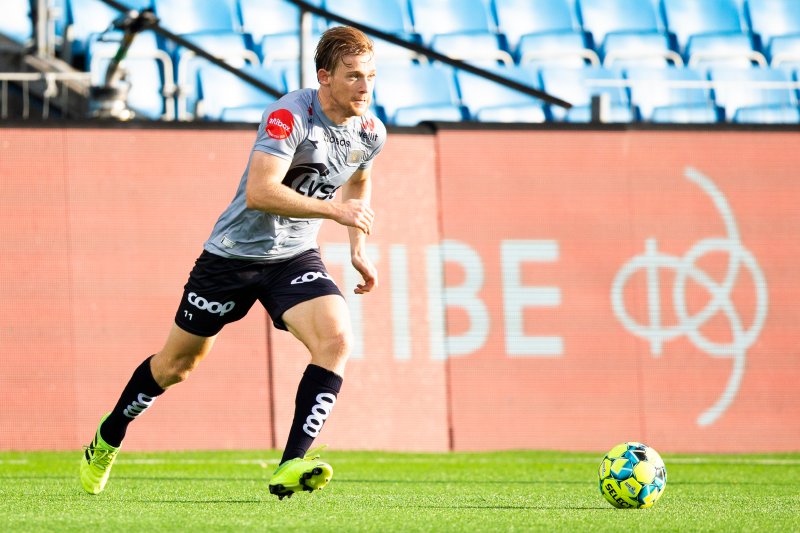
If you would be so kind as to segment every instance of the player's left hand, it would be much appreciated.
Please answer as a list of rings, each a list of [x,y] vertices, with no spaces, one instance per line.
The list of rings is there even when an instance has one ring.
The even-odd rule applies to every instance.
[[[369,292],[378,285],[378,275],[377,270],[371,261],[365,256],[359,254],[352,256],[352,265],[361,275],[364,281],[363,283],[358,284],[354,290],[354,294],[364,294]]]

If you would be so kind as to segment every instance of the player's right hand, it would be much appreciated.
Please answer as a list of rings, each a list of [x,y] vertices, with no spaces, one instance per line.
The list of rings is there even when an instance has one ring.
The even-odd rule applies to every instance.
[[[354,227],[369,235],[374,219],[374,212],[367,202],[359,199],[348,199],[340,204],[341,213],[336,222],[344,225]]]

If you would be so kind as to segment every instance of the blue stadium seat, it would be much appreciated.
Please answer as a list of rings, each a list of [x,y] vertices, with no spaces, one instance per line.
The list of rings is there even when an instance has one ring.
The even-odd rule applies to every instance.
[[[582,38],[583,34],[577,22],[577,18],[571,5],[565,0],[494,0],[493,3],[498,25],[498,31],[505,36],[509,50],[516,51],[521,38],[525,35],[536,34],[573,34]]]
[[[602,48],[603,66],[622,68],[637,66],[665,67],[669,65],[683,66],[683,59],[677,52],[671,49],[668,36],[663,33],[613,33],[608,35]]]
[[[68,55],[73,58],[84,57],[89,39],[94,35],[104,32],[110,28],[113,21],[120,17],[121,13],[99,0],[69,0],[65,3],[67,8],[66,18],[67,28],[66,32],[67,38]],[[121,3],[133,9],[139,10],[152,7],[152,0],[121,0]]]
[[[795,91],[790,87],[768,87],[770,83],[778,84],[790,82],[791,78],[783,70],[768,68],[740,68],[719,67],[710,69],[710,78],[713,84],[716,102],[724,109],[726,120],[734,122],[752,121],[777,123],[782,122],[795,123],[798,101]]]
[[[592,34],[595,48],[602,48],[608,34],[617,33],[660,33],[656,10],[650,0],[578,0],[578,6],[584,29]]]
[[[282,72],[285,79],[285,83],[289,91],[301,88],[300,65],[299,57],[300,51],[300,40],[298,34],[277,34],[264,36],[258,49],[264,67],[275,71]],[[307,77],[306,87],[314,88],[318,87],[315,69],[313,61],[305,65]],[[315,43],[319,39],[319,35],[311,35]]]
[[[626,76],[630,83],[631,103],[637,107],[641,120],[656,122],[687,123],[713,123],[719,121],[719,113],[712,100],[709,88],[699,86],[707,81],[704,75],[694,69],[686,68],[655,68],[641,67],[627,69]],[[685,86],[669,85],[670,82],[683,82],[696,84],[696,86]]]
[[[126,80],[130,85],[128,96],[128,104],[138,115],[151,119],[174,119],[174,102],[173,97],[175,91],[173,65],[169,55],[158,48],[155,35],[152,31],[146,31],[136,36],[121,66],[126,73]],[[118,34],[94,35],[87,44],[86,61],[93,85],[103,85],[109,64],[119,49],[121,36]]]
[[[774,67],[794,69],[800,68],[800,34],[793,36],[782,36],[774,38],[770,47],[770,65]]]
[[[298,33],[292,33],[288,34],[272,34],[263,36],[256,48],[262,60],[263,64],[268,65],[281,61],[298,61],[300,52],[300,39]]]
[[[422,121],[444,121],[457,122],[463,120],[464,115],[458,101],[451,69],[424,64],[404,66],[398,65],[382,70],[375,85],[375,103],[379,110],[379,114],[387,124],[413,126]]]
[[[685,52],[688,42],[692,36],[730,34],[740,34],[744,32],[739,9],[733,0],[662,0],[662,7],[665,21],[670,32],[675,35],[679,51]]]
[[[250,122],[259,122],[265,107],[275,101],[274,97],[249,83],[238,78],[231,73],[210,64],[206,64],[197,70],[197,83],[199,98],[197,104],[196,115],[199,119]],[[280,77],[273,72],[257,67],[244,67],[242,70],[277,90],[285,92],[285,88]]]
[[[456,70],[456,79],[461,97],[461,102],[468,112],[472,120],[484,122],[517,122],[540,123],[547,120],[545,106],[541,100],[524,94],[516,90],[511,89],[492,81],[464,71]],[[488,70],[494,73],[533,88],[540,88],[538,78],[529,70],[518,67],[494,68]]]
[[[249,33],[256,44],[260,44],[265,36],[284,35],[297,35],[300,30],[300,11],[297,6],[285,0],[238,0],[238,9],[242,24],[242,31]],[[327,22],[321,18],[313,16],[312,28],[315,33],[319,33],[327,27]],[[314,4],[320,4],[320,0],[308,2]]]
[[[415,37],[412,32],[412,26],[406,2],[397,0],[325,0],[324,7],[331,12],[375,28],[407,41],[415,42]],[[376,55],[381,64],[397,61],[407,63],[418,59],[416,53],[372,36],[374,42]]]
[[[324,8],[331,12],[363,24],[371,26],[388,33],[397,34],[411,33],[412,27],[407,10],[407,5],[396,0],[324,0]]]
[[[281,73],[283,79],[288,91],[292,91],[302,88],[318,88],[318,81],[312,65],[307,70],[307,78],[305,86],[301,85],[300,62],[296,59],[279,59],[264,64],[265,68]]]
[[[409,0],[410,11],[414,26],[414,31],[419,34],[425,44],[429,44],[434,35],[457,33],[492,33],[495,29],[489,18],[488,6],[481,0]]]
[[[760,37],[762,47],[769,52],[775,40],[785,36],[795,36],[800,35],[800,3],[795,0],[747,0],[748,14],[752,31]]]
[[[766,66],[767,62],[766,58],[754,48],[750,36],[743,33],[738,34],[700,35],[693,36],[689,39],[686,49],[686,53],[688,60],[688,65],[698,67],[728,66],[733,67],[748,67],[754,64],[761,66]]]
[[[0,20],[0,33],[8,38],[21,44],[27,44],[32,40],[33,30],[29,0],[11,0],[4,3],[3,10],[3,16]]]
[[[248,38],[246,34],[231,32],[220,32],[218,33],[195,33],[183,35],[185,38],[202,49],[236,68],[241,68],[247,65],[260,65],[260,60],[257,54],[249,48]],[[175,52],[176,83],[179,89],[178,104],[178,112],[181,119],[188,118],[197,101],[198,95],[195,87],[196,73],[198,69],[208,63],[204,58],[198,57],[191,51],[179,47]]]
[[[594,50],[587,47],[583,34],[579,32],[559,32],[555,33],[540,33],[521,36],[518,47],[518,64],[528,66],[543,66],[548,65],[572,67],[582,67],[588,64],[600,66],[600,58]]]
[[[496,66],[500,64],[507,66],[512,66],[514,61],[511,55],[501,47],[495,34],[487,33],[467,34],[460,33],[452,34],[435,35],[430,43],[432,49],[449,57],[484,66]]]
[[[163,27],[172,32],[180,35],[201,32],[232,32],[240,29],[240,25],[234,16],[234,12],[231,5],[225,0],[153,0],[155,11]]]
[[[588,122],[591,118],[591,100],[594,95],[606,94],[610,104],[609,113],[609,122],[632,122],[635,117],[628,98],[621,72],[601,67],[572,68],[554,67],[546,67],[541,69],[542,86],[545,91],[566,101],[571,103],[574,107],[567,111],[551,105],[551,113],[554,119],[570,122]]]
[[[780,107],[751,107],[739,109],[734,117],[734,122],[738,123],[761,124],[796,124],[800,122],[800,110],[796,107],[782,106]]]

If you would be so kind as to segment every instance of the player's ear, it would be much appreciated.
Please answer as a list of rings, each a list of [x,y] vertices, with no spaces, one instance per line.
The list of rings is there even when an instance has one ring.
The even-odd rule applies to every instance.
[[[317,72],[317,76],[319,84],[325,86],[330,84],[331,73],[325,69],[319,69]]]

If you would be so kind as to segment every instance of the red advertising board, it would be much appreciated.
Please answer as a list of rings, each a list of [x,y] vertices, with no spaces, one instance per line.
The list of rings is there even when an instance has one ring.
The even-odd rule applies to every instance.
[[[800,263],[800,182],[795,175],[800,159],[800,136],[789,132],[475,130],[392,134],[374,169],[373,203],[377,216],[368,249],[380,272],[380,288],[364,297],[352,294],[357,275],[350,265],[346,231],[332,222],[325,222],[319,241],[327,266],[349,300],[356,341],[339,401],[319,440],[336,448],[422,451],[539,448],[600,451],[624,440],[641,440],[667,453],[800,450],[800,359],[794,266]],[[6,245],[0,267],[0,450],[77,449],[91,434],[100,415],[110,409],[133,369],[164,342],[191,266],[219,213],[232,198],[255,134],[237,130],[0,128],[0,214]],[[287,333],[274,330],[257,305],[245,319],[225,328],[212,352],[186,382],[170,390],[132,426],[125,444],[127,450],[254,448],[282,448],[291,419],[297,382],[309,358],[304,348]]]

